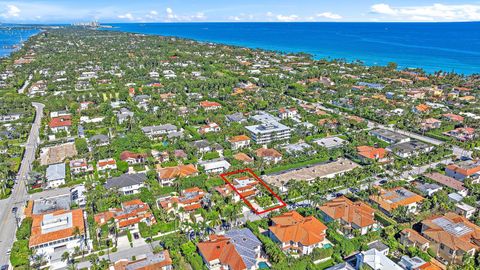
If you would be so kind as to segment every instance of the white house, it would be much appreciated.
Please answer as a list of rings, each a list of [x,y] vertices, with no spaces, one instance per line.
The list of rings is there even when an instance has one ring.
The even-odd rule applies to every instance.
[[[206,173],[221,173],[228,170],[230,168],[231,164],[224,159],[222,158],[218,158],[220,159],[217,159],[206,161],[199,162],[199,165],[203,167]]]
[[[145,186],[144,182],[147,178],[145,174],[141,173],[139,174],[126,174],[116,177],[108,179],[104,186],[108,189],[117,189],[124,195],[136,194],[139,193],[141,188]]]
[[[65,173],[66,169],[65,167],[65,163],[59,163],[57,164],[53,164],[47,167],[46,174],[46,188],[48,189],[55,188],[61,185],[65,184]]]

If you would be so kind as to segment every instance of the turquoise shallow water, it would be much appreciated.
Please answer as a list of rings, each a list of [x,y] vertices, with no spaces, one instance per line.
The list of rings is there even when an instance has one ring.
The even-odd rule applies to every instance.
[[[411,67],[420,67],[429,72],[441,70],[450,71],[466,74],[480,73],[480,22],[472,23],[192,23],[112,24],[113,28],[108,30],[183,37],[203,41],[207,41],[287,52],[304,52],[312,54],[316,58],[339,58],[351,61],[359,60],[368,65],[384,65],[390,62],[397,62],[400,68]]]

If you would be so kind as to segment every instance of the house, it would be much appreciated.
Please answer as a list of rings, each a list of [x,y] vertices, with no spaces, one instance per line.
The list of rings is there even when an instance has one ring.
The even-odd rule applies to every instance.
[[[233,179],[232,183],[233,187],[237,194],[239,198],[248,199],[246,200],[254,199],[255,196],[260,192],[257,188],[258,183],[259,184],[258,180],[252,177],[244,176],[245,177],[240,177]],[[234,198],[235,200],[235,195]]]
[[[156,161],[160,163],[164,162],[168,162],[170,159],[170,155],[168,151],[160,151],[153,149],[151,151],[151,155],[155,160]]]
[[[418,105],[413,108],[413,112],[418,114],[425,113],[431,110],[431,107],[425,104],[420,104]]]
[[[308,155],[312,156],[316,154],[317,153],[315,149],[310,145],[306,143],[302,142],[300,142],[298,143],[285,145],[283,148],[289,155],[295,156]]]
[[[329,222],[334,220],[339,222],[343,227],[343,231],[349,234],[355,230],[358,230],[362,236],[371,230],[372,230],[377,228],[377,224],[374,218],[374,209],[361,201],[353,202],[344,196],[328,201],[320,207],[325,221]]]
[[[376,129],[371,131],[370,130],[370,134],[375,137],[390,144],[394,144],[411,141],[410,140],[410,138],[401,134],[389,130],[383,129]]]
[[[247,120],[242,113],[238,112],[239,113],[229,114],[231,115],[226,115],[226,120],[230,123],[242,123],[247,122]]]
[[[143,222],[150,226],[156,223],[156,220],[150,209],[149,205],[138,199],[133,200],[124,202],[121,203],[121,209],[111,209],[105,212],[99,213],[94,216],[95,222],[100,226],[106,224],[109,220],[113,219],[117,228],[120,230],[129,230],[133,233],[139,231],[138,224]]]
[[[172,185],[174,180],[178,178],[194,176],[198,175],[198,171],[196,167],[192,164],[187,164],[189,165],[180,165],[169,167],[163,167],[163,168],[159,165],[157,165],[157,177],[159,181],[162,186],[170,186]]]
[[[480,160],[464,160],[466,161],[462,161],[452,164],[448,165],[445,169],[445,171],[446,175],[456,179],[463,182],[466,178],[472,178],[477,175],[480,175]]]
[[[455,205],[455,213],[459,214],[468,219],[469,219],[476,213],[477,209],[478,208],[474,207],[462,202],[460,202]]]
[[[366,265],[371,269],[380,270],[386,269],[391,270],[404,270],[404,269],[394,262],[388,258],[385,254],[381,252],[376,249],[373,248],[368,250],[361,253],[363,258],[362,262]]]
[[[77,205],[81,207],[84,207],[86,204],[86,189],[84,185],[79,185],[70,189],[70,198],[72,203]]]
[[[339,148],[342,147],[347,144],[347,141],[335,136],[330,136],[332,137],[327,137],[319,139],[313,140],[313,142],[322,147],[324,147],[330,150],[331,149]]]
[[[93,166],[89,164],[88,163],[86,159],[77,159],[75,160],[71,160],[69,164],[70,166],[70,173],[74,175],[83,173],[92,172],[93,170]]]
[[[440,270],[443,269],[435,265],[430,262],[425,262],[424,260],[417,256],[413,257],[409,257],[405,255],[401,257],[401,259],[398,264],[400,266],[404,269],[407,270]]]
[[[368,249],[374,249],[380,252],[384,255],[388,255],[390,250],[389,247],[380,240],[376,240],[367,244]]]
[[[144,187],[145,185],[144,183],[147,178],[145,174],[141,173],[139,174],[124,174],[118,177],[111,178],[106,181],[105,186],[108,189],[117,189],[124,195],[136,194],[140,192],[140,188]]]
[[[262,244],[256,236],[247,228],[226,231],[225,235],[209,235],[208,240],[201,242],[197,244],[198,251],[202,258],[208,269],[215,270],[227,269],[232,270],[250,270],[259,269],[258,264],[261,254],[261,250]]]
[[[146,161],[147,155],[148,154],[142,153],[135,153],[128,151],[124,151],[120,154],[120,158],[121,160],[126,162],[131,165],[144,163]]]
[[[416,247],[424,252],[427,251],[430,245],[430,242],[418,232],[410,228],[404,228],[400,233],[400,240],[399,238],[400,243],[407,247],[410,246]]]
[[[65,184],[66,170],[66,168],[65,163],[59,163],[57,164],[53,164],[48,166],[46,170],[46,188],[49,189],[58,187]]]
[[[442,188],[440,185],[427,183],[414,182],[414,186],[425,196],[431,197],[435,193],[443,189]]]
[[[280,110],[279,108],[278,115],[280,119],[283,119],[294,118],[298,116],[298,112],[296,108],[291,108],[285,109],[287,108],[281,108]]]
[[[241,198],[240,197],[233,189],[230,185],[226,184],[224,185],[215,187],[215,190],[224,198],[230,197],[234,203],[235,203],[239,202]]]
[[[104,146],[108,145],[110,140],[108,136],[107,135],[99,134],[97,135],[95,135],[89,138],[89,142],[91,145],[100,146]]]
[[[329,243],[326,239],[326,233],[327,227],[316,218],[314,216],[304,217],[295,211],[290,211],[278,216],[271,218],[272,224],[269,228],[268,234],[271,239],[281,245],[281,249],[304,255],[310,254],[314,248],[322,248],[324,244]]]
[[[450,113],[446,113],[448,114],[442,114],[442,118],[443,118],[449,121],[461,123],[464,121],[464,117],[462,116]]]
[[[249,137],[245,135],[238,135],[240,136],[236,136],[232,137],[229,139],[228,140],[231,145],[232,150],[237,150],[242,148],[247,147],[250,145],[250,141],[251,141],[250,137]]]
[[[443,134],[447,136],[452,137],[458,140],[463,142],[475,139],[477,137],[475,133],[476,132],[474,128],[456,128],[456,129],[445,132]]]
[[[44,214],[32,215],[32,219],[31,234],[28,243],[28,247],[33,250],[37,254],[45,254],[47,259],[51,258],[52,255],[61,256],[58,252],[73,252],[75,248],[79,246],[84,248],[88,248],[85,237],[85,223],[83,209],[75,209],[73,210],[58,210]]]
[[[363,162],[373,161],[384,162],[388,161],[386,149],[382,148],[377,148],[369,146],[358,146],[357,149],[358,155]]]
[[[247,155],[248,154],[242,153],[236,153],[238,154],[234,154],[233,156],[235,160],[245,163],[246,164],[255,162],[254,161],[254,159]]]
[[[169,196],[158,199],[157,205],[162,208],[168,213],[172,212],[177,214],[181,208],[186,213],[181,213],[180,219],[184,220],[189,218],[188,212],[194,211],[202,207],[202,201],[206,194],[205,191],[197,187],[191,187],[193,188],[186,189],[181,191],[180,196]]]
[[[117,120],[119,124],[122,124],[128,120],[132,118],[133,118],[134,115],[135,114],[126,108],[121,108],[117,113]]]
[[[378,194],[371,195],[369,198],[379,206],[382,211],[390,215],[397,208],[401,206],[406,207],[409,213],[416,213],[418,209],[418,205],[423,201],[423,197],[412,192],[402,187],[396,187],[398,188],[388,189],[390,190],[380,189]]]
[[[129,259],[121,259],[117,261],[113,265],[109,267],[109,270],[173,270],[173,262],[169,254],[168,250],[163,250],[156,254],[150,253],[143,256],[135,256],[140,259],[130,261]]]
[[[212,132],[219,132],[221,129],[219,125],[213,122],[206,125],[202,126],[199,128],[199,132],[200,134],[204,134]]]
[[[21,113],[9,113],[11,114],[6,114],[0,115],[0,123],[5,122],[10,122],[15,121],[20,119],[22,115]]]
[[[206,111],[213,111],[221,108],[222,107],[220,103],[216,102],[208,101],[202,101],[201,103],[200,101],[200,106]]]
[[[480,250],[480,227],[472,223],[464,217],[452,212],[449,212],[442,216],[435,215],[422,221],[421,234],[430,241],[430,249],[434,251],[437,256],[454,263],[461,263],[463,257],[467,254],[473,256]]]
[[[176,149],[175,151],[174,149],[174,157],[178,159],[185,160],[188,158],[187,152],[186,154],[185,151],[180,149]]]
[[[436,172],[432,173],[428,173],[424,174],[425,177],[442,185],[453,189],[457,192],[463,196],[467,196],[468,194],[468,189],[464,186],[462,182],[451,177]]]
[[[103,159],[98,161],[97,164],[97,171],[99,172],[107,170],[115,170],[117,169],[116,160],[112,158],[107,158],[109,159]]]
[[[280,119],[269,114],[265,112],[259,112],[259,114],[250,117],[261,124],[244,127],[250,132],[250,136],[255,143],[260,144],[268,144],[272,142],[289,140],[291,135],[291,129],[288,127],[280,123]]]
[[[181,137],[183,132],[177,126],[170,124],[164,124],[166,125],[150,126],[142,127],[141,129],[144,134],[151,139],[153,139],[162,138],[166,136],[170,138],[173,137]]]
[[[282,160],[282,154],[276,150],[275,149],[261,148],[260,148],[255,151],[257,157],[261,159],[267,163],[271,163],[276,164]]]
[[[198,164],[204,168],[205,172],[206,173],[210,174],[217,173],[221,173],[226,171],[230,168],[231,164],[223,158],[219,158],[217,159],[216,159],[204,161],[199,162]]]
[[[209,141],[205,140],[196,140],[198,141],[194,141],[192,144],[193,147],[196,148],[199,153],[206,153],[212,151],[212,148]]]
[[[71,115],[62,115],[64,116],[55,117],[51,118],[51,119],[48,125],[50,129],[53,133],[56,133],[60,131],[67,131],[71,128],[72,124],[72,119]]]
[[[411,140],[411,141],[400,143],[395,144],[388,147],[387,150],[392,152],[396,155],[403,158],[407,158],[411,157],[416,156],[423,153],[427,153],[433,150],[433,146],[429,144],[415,140]]]
[[[443,123],[439,120],[434,118],[429,118],[424,120],[423,120],[421,124],[421,129],[425,131],[431,130],[432,129],[436,129],[441,127],[441,123]]]
[[[356,270],[356,268],[351,265],[347,262],[342,262],[344,263],[337,264],[333,266],[327,268],[324,270]]]

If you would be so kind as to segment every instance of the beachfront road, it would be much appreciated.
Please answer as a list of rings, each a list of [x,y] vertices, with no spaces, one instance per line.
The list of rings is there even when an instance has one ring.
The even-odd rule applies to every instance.
[[[24,154],[17,177],[16,183],[9,198],[0,201],[0,265],[9,264],[9,257],[6,252],[11,248],[15,238],[15,234],[17,227],[17,222],[23,214],[23,209],[28,196],[26,188],[27,178],[30,172],[32,163],[34,161],[36,151],[39,141],[39,133],[44,105],[39,103],[32,103],[36,111],[35,119],[32,125],[26,145]],[[17,207],[18,211],[16,214],[11,212],[13,207]]]

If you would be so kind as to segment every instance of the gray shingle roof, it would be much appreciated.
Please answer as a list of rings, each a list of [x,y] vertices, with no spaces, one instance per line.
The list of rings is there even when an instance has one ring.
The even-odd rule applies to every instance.
[[[257,247],[262,245],[258,238],[247,228],[242,228],[244,229],[233,230],[226,232],[225,235],[226,237],[231,238],[230,239],[246,265],[247,269],[251,269],[254,264],[255,266],[256,260],[256,254],[255,250]]]
[[[46,171],[46,177],[47,181],[51,181],[65,179],[65,163],[57,163],[59,164],[54,164],[49,166]]]
[[[105,186],[107,189],[114,188],[121,188],[140,184],[144,182],[147,179],[146,174],[142,173],[138,174],[125,174],[118,177],[114,177],[107,180]]]

